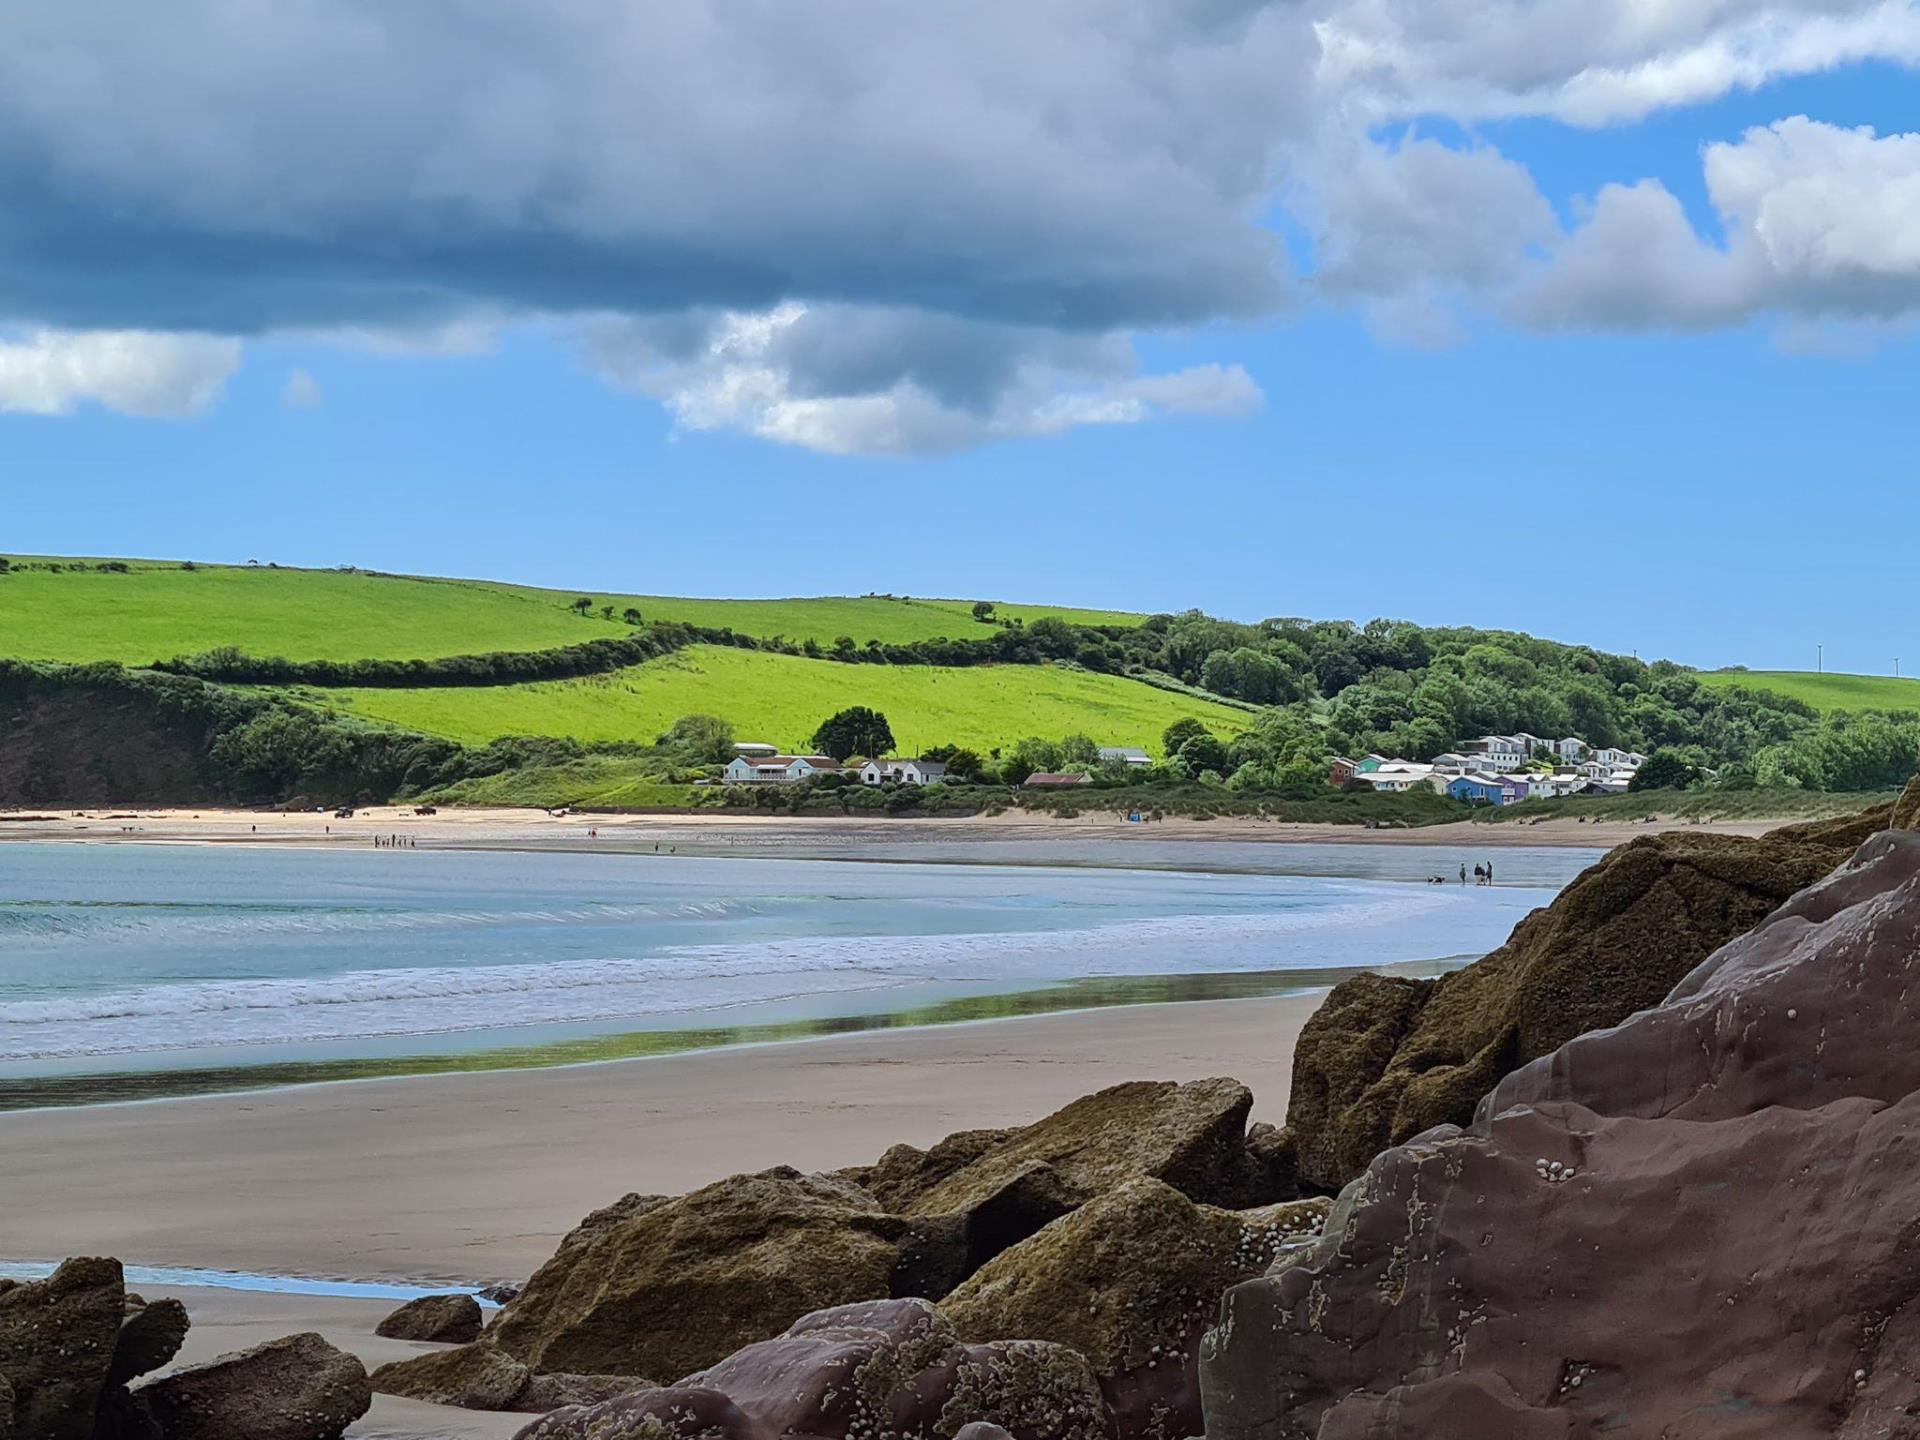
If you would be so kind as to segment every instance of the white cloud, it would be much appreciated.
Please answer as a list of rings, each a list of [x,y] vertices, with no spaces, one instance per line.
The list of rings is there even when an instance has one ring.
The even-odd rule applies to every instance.
[[[291,372],[282,393],[281,402],[284,408],[302,410],[320,408],[324,403],[324,395],[317,381],[305,369],[297,369]]]
[[[1167,374],[1139,375],[1131,346],[1119,337],[1076,337],[979,325],[915,312],[861,311],[789,303],[762,313],[725,312],[667,325],[606,321],[588,335],[589,362],[610,380],[662,400],[680,425],[691,430],[735,429],[773,441],[832,454],[893,456],[954,451],[997,440],[1057,433],[1080,426],[1140,423],[1160,416],[1243,416],[1263,403],[1259,388],[1238,366],[1205,365]]]
[[[1376,118],[1439,113],[1464,120],[1532,114],[1595,127],[1635,120],[1659,110],[1704,102],[1781,78],[1815,73],[1866,60],[1920,64],[1920,12],[1907,0],[1495,0],[1345,0],[1330,7],[1317,24],[1322,85]]]
[[[133,416],[172,418],[199,414],[215,404],[241,359],[241,342],[230,338],[191,334],[162,334],[128,331],[63,331],[43,329],[12,338],[0,338],[0,413],[63,415],[88,402]]]
[[[1703,155],[1708,194],[1727,237],[1723,244],[1698,234],[1672,193],[1656,181],[1602,189],[1585,220],[1555,247],[1550,259],[1518,289],[1514,311],[1531,323],[1558,327],[1705,328],[1770,313],[1803,318],[1894,322],[1920,311],[1920,134],[1878,136],[1870,129],[1843,129],[1796,116],[1746,133],[1738,142],[1711,144]]]

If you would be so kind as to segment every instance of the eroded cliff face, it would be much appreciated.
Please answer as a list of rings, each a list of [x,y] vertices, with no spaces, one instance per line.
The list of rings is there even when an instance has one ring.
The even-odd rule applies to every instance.
[[[1565,1043],[1498,1082],[1467,1127],[1440,1126],[1378,1156],[1337,1201],[1323,1240],[1229,1292],[1203,1349],[1202,1375],[1209,1440],[1431,1440],[1435,1436],[1920,1437],[1920,1045],[1920,835],[1895,831],[1870,838],[1844,866],[1693,969],[1660,1004]]]
[[[1296,1050],[1288,1123],[1302,1185],[1332,1192],[1352,1180],[1379,1151],[1441,1123],[1466,1124],[1480,1098],[1509,1072],[1588,1030],[1608,1026],[1658,1001],[1717,947],[1749,931],[1790,897],[1824,877],[1892,817],[1884,806],[1860,817],[1786,827],[1756,839],[1676,831],[1638,839],[1610,853],[1573,882],[1554,903],[1523,920],[1504,946],[1464,969],[1434,982],[1365,975],[1337,986],[1306,1026]],[[1920,788],[1902,802],[1920,806]]]
[[[198,725],[135,697],[83,691],[73,693],[0,697],[0,806],[204,803],[216,792],[205,768],[205,736]]]

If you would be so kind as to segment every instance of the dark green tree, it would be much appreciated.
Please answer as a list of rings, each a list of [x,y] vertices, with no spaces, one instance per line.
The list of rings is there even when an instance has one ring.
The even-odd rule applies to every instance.
[[[643,622],[642,613],[636,608],[630,606],[624,609],[622,616],[623,621],[630,626],[640,626]]]
[[[1190,718],[1184,718],[1174,722],[1164,730],[1162,740],[1164,753],[1169,757],[1176,755],[1187,740],[1209,733],[1200,721]]]
[[[844,709],[824,721],[815,732],[811,742],[816,750],[842,762],[856,754],[878,757],[888,754],[895,747],[895,740],[885,715],[863,705]]]
[[[593,607],[593,602],[590,598],[582,596],[575,599],[571,604],[571,609],[582,616],[587,615]]]
[[[977,601],[972,605],[971,610],[972,617],[977,621],[984,623],[992,621],[995,611],[994,603],[983,601]]]
[[[1697,776],[1697,769],[1681,755],[1672,750],[1664,749],[1655,752],[1636,772],[1628,787],[1631,793],[1657,789],[1683,789],[1690,785]]]

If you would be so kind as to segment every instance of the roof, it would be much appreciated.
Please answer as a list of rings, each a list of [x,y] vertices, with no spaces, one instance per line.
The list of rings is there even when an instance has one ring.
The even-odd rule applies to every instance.
[[[1084,785],[1091,782],[1086,775],[1051,772],[1036,772],[1023,783],[1029,787],[1059,787]]]
[[[1099,759],[1134,759],[1147,760],[1151,758],[1144,749],[1136,747],[1103,746],[1098,749]]]
[[[890,758],[879,760],[870,760],[864,763],[874,766],[884,773],[912,767],[917,769],[923,774],[931,776],[945,775],[947,768],[945,762],[912,758]]]

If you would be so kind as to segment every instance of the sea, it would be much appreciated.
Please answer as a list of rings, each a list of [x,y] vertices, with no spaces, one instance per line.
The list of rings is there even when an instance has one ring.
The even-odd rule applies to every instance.
[[[0,1108],[147,1098],[260,1085],[507,1065],[569,1063],[901,1025],[961,1022],[1106,1004],[1219,999],[1321,988],[1365,968],[1435,975],[1483,954],[1597,856],[1597,850],[1506,848],[1481,854],[1398,844],[1270,844],[1187,841],[918,845],[823,859],[757,855],[338,849],[261,845],[29,842],[0,843]],[[1459,884],[1458,870],[1489,859],[1496,885]]]

